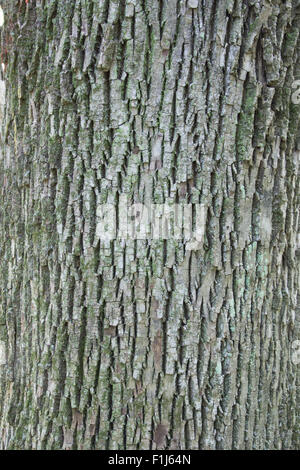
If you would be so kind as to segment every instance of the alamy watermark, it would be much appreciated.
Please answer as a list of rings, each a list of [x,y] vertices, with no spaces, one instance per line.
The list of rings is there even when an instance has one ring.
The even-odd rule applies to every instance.
[[[300,80],[295,80],[292,85],[292,89],[296,91],[293,91],[291,99],[293,104],[297,104],[296,105],[300,104]]]
[[[176,203],[157,204],[153,203],[147,204],[136,203],[129,205],[127,195],[121,195],[118,204],[102,204],[97,207],[97,226],[96,233],[99,238],[107,241],[115,239],[142,239],[164,240],[168,239],[183,240],[187,243],[186,249],[196,249],[202,241],[204,235],[206,220],[206,214],[207,210],[205,204],[174,204]]]
[[[292,342],[292,348],[291,359],[293,364],[295,365],[299,365],[300,363],[300,340],[296,340]]]

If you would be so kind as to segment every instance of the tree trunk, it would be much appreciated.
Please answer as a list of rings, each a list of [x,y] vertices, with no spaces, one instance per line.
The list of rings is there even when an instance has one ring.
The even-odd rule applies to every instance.
[[[299,262],[300,38],[300,0],[2,0],[4,24],[1,28],[2,79],[1,84],[0,229],[0,448],[12,449],[299,449]],[[120,202],[125,195],[130,204],[173,204],[202,209],[203,235],[194,245],[184,237],[116,237],[110,240],[102,236],[101,206],[109,203],[124,218]]]

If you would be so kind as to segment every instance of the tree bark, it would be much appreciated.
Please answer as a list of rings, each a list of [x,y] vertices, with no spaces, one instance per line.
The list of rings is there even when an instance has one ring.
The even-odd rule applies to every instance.
[[[0,218],[0,449],[299,449],[299,179],[300,127],[298,94],[300,75],[300,0],[19,0],[2,0],[5,24],[1,27],[2,91],[6,86],[5,103],[1,100]],[[133,204],[199,204],[205,208],[204,237],[195,249],[188,249],[186,239],[100,239],[98,208],[106,202],[117,207],[123,194]]]

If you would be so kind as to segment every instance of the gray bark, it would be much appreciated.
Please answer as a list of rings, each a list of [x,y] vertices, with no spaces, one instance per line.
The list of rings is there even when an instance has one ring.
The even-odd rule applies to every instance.
[[[160,0],[2,0],[5,21],[1,29],[2,82],[6,85],[5,105],[1,107],[0,201],[0,449],[299,449],[299,443],[299,258],[299,157],[300,153],[299,102],[293,98],[300,75],[300,0]],[[117,205],[122,193],[135,203],[180,203],[203,204],[207,213],[204,237],[197,249],[187,251],[186,240],[100,240],[97,230],[97,207],[106,202]]]

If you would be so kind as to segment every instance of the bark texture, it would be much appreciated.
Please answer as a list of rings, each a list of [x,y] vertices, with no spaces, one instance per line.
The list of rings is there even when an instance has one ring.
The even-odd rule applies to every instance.
[[[2,0],[5,22],[1,30],[1,50],[7,102],[1,108],[0,205],[0,449],[299,449],[299,364],[292,360],[293,348],[299,337],[299,166],[300,147],[299,104],[292,102],[295,81],[300,79],[300,0],[35,0]],[[133,203],[203,203],[206,213],[205,235],[197,250],[186,250],[186,240],[100,240],[97,231],[97,206],[107,202],[117,205],[121,194],[126,194]]]

